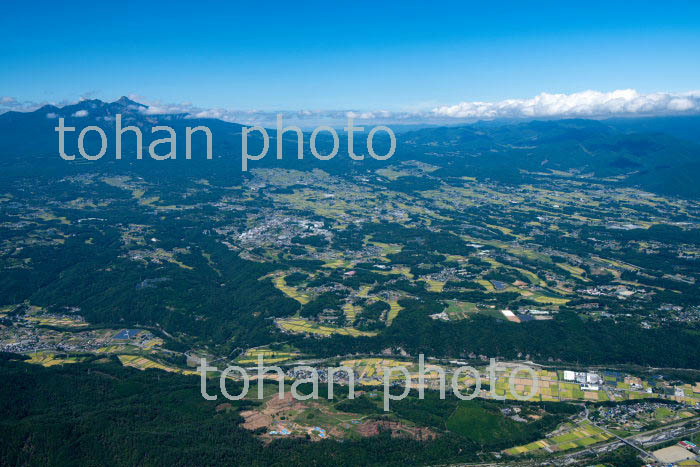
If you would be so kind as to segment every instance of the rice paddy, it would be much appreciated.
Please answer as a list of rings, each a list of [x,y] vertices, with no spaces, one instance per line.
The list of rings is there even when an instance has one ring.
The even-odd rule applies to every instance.
[[[391,299],[387,302],[390,306],[390,308],[387,319],[387,325],[391,325],[394,319],[398,316],[399,312],[403,309],[398,303],[397,299]]]
[[[198,374],[197,372],[189,370],[183,370],[174,367],[168,366],[138,355],[125,355],[123,354],[118,356],[119,361],[125,366],[132,367],[140,370],[157,369],[169,372],[174,372],[193,375]]]
[[[344,312],[347,323],[353,324],[356,318],[357,314],[361,312],[362,308],[358,306],[351,303],[345,303],[342,308]]]
[[[562,434],[549,438],[536,441],[525,445],[519,446],[505,450],[504,452],[511,455],[528,454],[542,454],[565,451],[585,447],[611,439],[613,435],[607,433],[602,429],[586,421],[578,425],[569,424],[568,429]]]
[[[28,363],[41,365],[45,367],[49,367],[57,365],[76,363],[80,361],[81,359],[77,357],[70,357],[66,356],[60,357],[55,354],[51,352],[36,352],[29,354],[30,358],[26,361]]]
[[[276,320],[276,325],[285,331],[296,334],[309,334],[323,336],[329,336],[335,334],[342,335],[346,335],[354,337],[365,336],[376,336],[377,332],[363,331],[349,327],[334,327],[320,324],[301,318],[285,318]]]
[[[254,348],[248,350],[235,360],[240,364],[257,364],[259,356],[262,356],[265,364],[273,364],[288,361],[298,357],[300,353],[289,350],[274,350],[267,348]]]
[[[583,282],[587,282],[590,281],[582,276],[586,272],[582,268],[563,263],[557,263],[556,265],[560,268],[566,271],[573,277]]]
[[[403,367],[410,371],[416,369],[416,365],[412,362],[378,358],[362,358],[364,359],[348,360],[341,362],[341,366],[346,366],[353,369],[360,380],[365,380],[369,379],[380,380],[384,377],[384,368]],[[397,371],[391,373],[391,380],[399,380],[403,381],[403,373]]]
[[[87,327],[88,323],[82,320],[68,317],[61,317],[45,316],[39,315],[37,316],[28,316],[25,318],[29,321],[32,321],[39,325],[44,326],[59,327],[74,328]]]
[[[445,281],[439,281],[431,279],[427,279],[426,284],[427,282],[427,290],[431,292],[442,292],[446,283]]]
[[[273,277],[273,283],[275,287],[291,298],[297,301],[303,305],[309,303],[311,298],[310,295],[299,291],[297,288],[289,286],[286,284],[284,275],[277,275]]]

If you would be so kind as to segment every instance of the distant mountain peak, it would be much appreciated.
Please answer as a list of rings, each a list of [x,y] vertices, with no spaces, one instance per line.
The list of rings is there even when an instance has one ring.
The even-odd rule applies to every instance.
[[[113,102],[113,104],[118,104],[124,106],[133,106],[147,108],[147,106],[145,105],[134,101],[125,96],[121,96],[117,101]]]
[[[58,111],[61,109],[60,108],[54,105],[50,104],[46,104],[39,108],[34,111],[34,113],[38,113],[53,112]]]

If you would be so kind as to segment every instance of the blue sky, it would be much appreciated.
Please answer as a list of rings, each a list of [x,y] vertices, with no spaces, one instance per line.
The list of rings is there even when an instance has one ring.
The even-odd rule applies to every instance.
[[[189,102],[202,108],[253,109],[384,109],[399,111],[422,109],[468,101],[498,101],[510,98],[530,98],[542,92],[573,93],[590,89],[604,91],[633,88],[642,93],[700,90],[700,1],[582,2],[576,6],[561,5],[568,2],[384,2],[299,2],[153,2],[22,2],[10,0],[0,6],[0,95],[33,102],[73,100],[85,95],[108,100],[130,93],[169,103]]]

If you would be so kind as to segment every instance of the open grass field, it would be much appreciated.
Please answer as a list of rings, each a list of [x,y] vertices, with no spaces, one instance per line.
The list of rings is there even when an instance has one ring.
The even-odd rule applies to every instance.
[[[557,297],[543,293],[535,293],[528,298],[542,304],[563,305],[569,302],[571,300],[566,298]]]
[[[446,312],[451,320],[457,320],[469,318],[469,316],[473,314],[478,312],[476,305],[474,303],[458,301],[454,300],[447,301],[448,306]]]
[[[662,422],[674,416],[674,411],[669,408],[665,407],[660,407],[655,411],[654,416],[656,420]]]

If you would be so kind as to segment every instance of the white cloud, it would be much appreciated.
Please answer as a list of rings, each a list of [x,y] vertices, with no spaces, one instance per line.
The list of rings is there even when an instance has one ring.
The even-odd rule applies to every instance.
[[[86,110],[79,110],[72,114],[73,117],[84,117],[88,116],[89,112]]]
[[[663,92],[643,94],[631,89],[608,92],[590,90],[571,94],[560,94],[542,93],[530,99],[510,99],[494,102],[475,101],[439,106],[424,101],[423,109],[414,107],[409,111],[365,110],[358,109],[328,110],[308,109],[281,111],[245,110],[199,107],[187,102],[177,104],[165,103],[134,95],[128,97],[149,107],[130,106],[130,110],[148,115],[178,114],[190,118],[213,118],[241,124],[275,127],[277,114],[282,114],[285,126],[296,125],[308,130],[319,125],[345,126],[349,117],[353,117],[358,125],[395,124],[446,124],[503,118],[521,118],[525,119],[578,117],[587,118],[604,118],[616,116],[640,116],[700,114],[700,91],[680,93]],[[32,112],[48,102],[19,101],[13,97],[0,97],[0,113],[11,110]],[[79,117],[88,115],[86,111],[77,111],[74,116]],[[71,102],[51,102],[59,107]]]
[[[9,96],[0,96],[0,114],[9,111],[28,111],[35,110],[42,105],[33,102],[23,101],[21,102],[14,98]]]
[[[431,111],[435,116],[455,118],[479,118],[483,119],[506,118],[599,117],[651,115],[663,115],[700,112],[700,91],[681,93],[659,93],[641,94],[633,89],[604,92],[590,90],[571,94],[555,94],[543,93],[531,99],[510,99],[497,102],[464,102],[454,105],[436,107]]]
[[[569,117],[602,118],[617,116],[631,116],[693,114],[700,113],[700,91],[681,93],[669,93],[665,92],[642,94],[633,89],[604,92],[592,90],[569,94],[542,93],[530,99],[510,99],[494,102],[463,102],[453,105],[437,106],[431,109],[405,111],[365,110],[317,110],[277,111],[214,109],[201,108],[188,103],[178,104],[147,103],[149,107],[140,111],[148,115],[173,113],[187,114],[187,118],[215,118],[230,122],[275,127],[278,112],[283,115],[285,125],[297,125],[308,128],[323,124],[340,126],[345,124],[348,117],[354,118],[360,124],[392,123],[396,124],[429,123],[441,124],[482,119],[515,118],[562,118]]]

